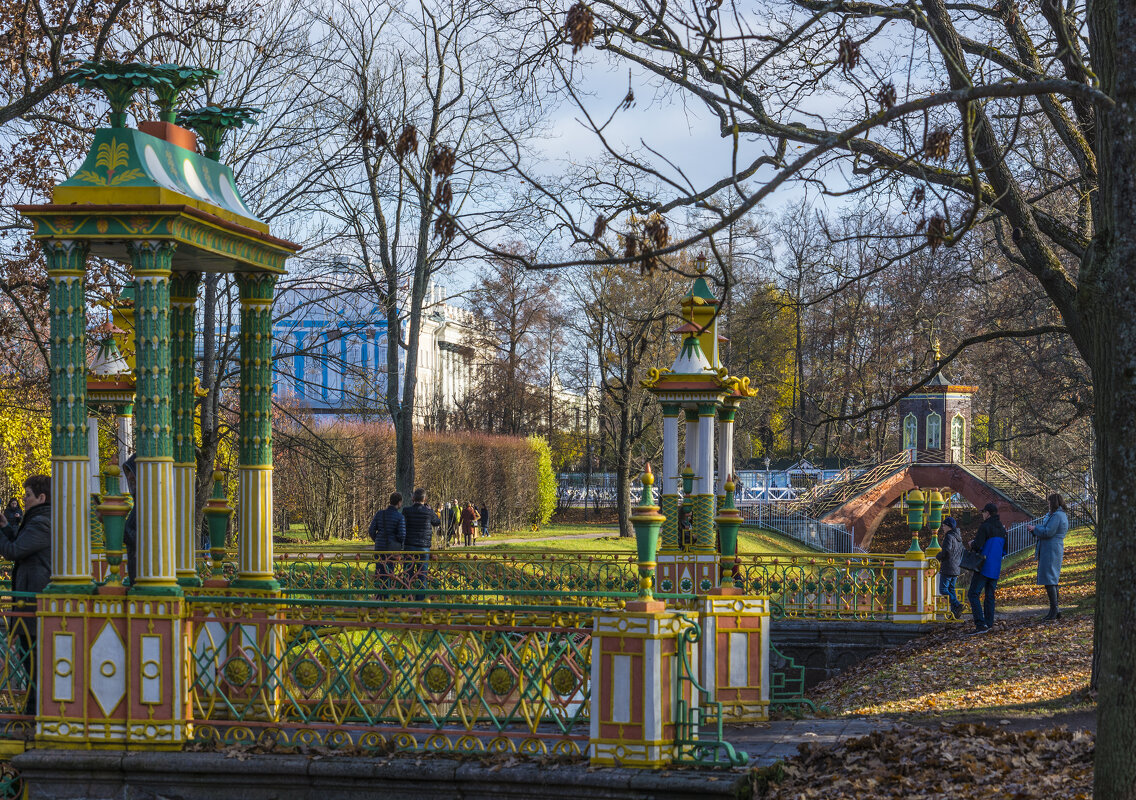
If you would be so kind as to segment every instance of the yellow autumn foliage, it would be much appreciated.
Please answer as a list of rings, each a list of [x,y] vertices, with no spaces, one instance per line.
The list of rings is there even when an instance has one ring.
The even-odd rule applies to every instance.
[[[0,389],[0,481],[0,491],[4,498],[17,497],[22,499],[22,484],[27,477],[34,474],[50,474],[51,439],[50,416],[45,403],[41,405],[34,398],[20,397],[9,391]]]

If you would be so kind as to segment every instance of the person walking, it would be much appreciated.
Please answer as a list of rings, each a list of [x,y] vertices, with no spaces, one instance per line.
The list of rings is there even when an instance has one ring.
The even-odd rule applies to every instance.
[[[10,522],[0,529],[0,556],[12,560],[11,591],[37,594],[43,592],[51,577],[51,477],[46,475],[32,475],[24,481],[26,513],[22,514],[18,527]],[[19,663],[27,678],[28,693],[25,699],[24,714],[36,714],[35,670],[36,624],[35,616],[36,600],[24,597],[16,599],[12,609],[18,613],[8,620],[9,627],[14,629],[15,637],[20,643]]]
[[[445,506],[444,524],[443,533],[448,545],[452,544],[456,539],[458,527],[458,509],[456,500],[448,501]]]
[[[393,571],[394,564],[398,557],[394,554],[403,549],[407,534],[406,521],[400,510],[403,502],[401,493],[395,492],[390,495],[388,506],[377,513],[370,524],[368,533],[375,546],[375,580],[377,592],[376,599],[384,599],[384,595],[390,594],[390,577]]]
[[[412,494],[413,504],[402,513],[405,520],[406,537],[403,550],[406,554],[405,559],[404,573],[410,585],[418,587],[419,591],[415,594],[414,599],[420,602],[425,600],[425,587],[433,530],[441,527],[441,520],[433,508],[426,504],[426,489],[417,487]]]
[[[961,560],[965,549],[958,523],[953,517],[948,515],[943,521],[944,530],[941,540],[941,550],[936,556],[940,563],[939,572],[939,593],[948,598],[952,615],[957,619],[961,619],[964,605],[957,599],[956,583],[961,571]]]
[[[1059,607],[1059,583],[1064,551],[1064,541],[1069,529],[1067,510],[1061,495],[1055,493],[1048,496],[1049,513],[1035,524],[1027,526],[1027,530],[1037,539],[1036,547],[1037,567],[1036,584],[1045,587],[1050,608],[1048,614],[1041,621],[1053,621],[1062,617]]]
[[[982,563],[972,578],[968,596],[975,625],[975,634],[984,633],[992,629],[995,617],[995,597],[1004,554],[1007,533],[1000,519],[997,506],[993,503],[988,503],[982,510],[984,518],[970,549],[982,556]]]
[[[461,512],[460,520],[464,544],[467,547],[473,546],[474,536],[473,526],[479,515],[473,507],[471,502],[467,502]]]
[[[484,538],[489,536],[489,513],[486,505],[483,504],[480,508],[479,515],[480,518],[481,534]]]
[[[136,454],[131,454],[124,462],[122,466],[122,474],[126,481],[130,494],[134,502],[124,524],[123,543],[127,558],[127,576],[131,585],[135,585],[137,573],[137,507],[136,474]]]
[[[18,498],[12,498],[9,502],[4,512],[7,522],[17,529],[23,516],[23,514]]]

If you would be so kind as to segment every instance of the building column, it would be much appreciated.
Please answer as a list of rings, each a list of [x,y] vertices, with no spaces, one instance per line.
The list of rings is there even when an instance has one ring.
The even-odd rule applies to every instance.
[[[716,403],[701,403],[698,407],[698,461],[695,467],[696,479],[694,489],[693,523],[694,541],[692,550],[703,552],[712,552],[716,551],[714,520],[715,513],[713,488],[714,478],[714,432]]]
[[[684,450],[684,464],[688,465],[697,471],[698,461],[698,413],[697,408],[688,407],[684,409],[685,427]]]
[[[173,276],[170,287],[171,370],[173,441],[173,465],[176,551],[175,572],[177,583],[182,586],[201,586],[201,581],[197,574],[195,558],[197,537],[195,507],[196,485],[195,412],[195,305],[201,273],[190,271],[179,271]]]
[[[85,276],[88,243],[74,240],[47,240],[44,244],[49,279],[52,496],[51,513],[51,582],[45,591],[84,593],[92,590],[90,531],[90,477],[86,391],[85,314]]]
[[[274,577],[272,526],[272,499],[271,398],[272,374],[271,349],[271,309],[277,276],[269,273],[244,273],[237,276],[241,309],[240,344],[240,403],[238,485],[238,574],[233,587],[274,591],[280,587]]]
[[[679,479],[678,452],[678,416],[680,409],[677,404],[663,404],[663,463],[660,502],[660,513],[666,517],[661,530],[660,549],[664,551],[677,551],[679,547],[678,514],[679,502],[678,483]]]
[[[170,326],[170,285],[172,256],[177,244],[164,241],[133,241],[128,244],[137,290],[135,307],[136,408],[138,416],[136,473],[137,553],[138,576],[131,576],[131,591],[147,594],[181,594],[175,575],[176,556],[171,393]]]
[[[727,400],[727,404],[718,409],[719,431],[719,445],[718,449],[719,471],[715,493],[724,503],[725,495],[725,485],[732,473],[734,457],[733,451],[734,424],[737,407]]]
[[[117,415],[117,462],[120,470],[128,457],[135,449],[133,438],[133,404],[126,404],[118,408]],[[124,483],[122,491],[126,491]]]
[[[101,469],[99,447],[99,440],[98,417],[93,414],[88,414],[87,420],[88,451],[90,480],[93,493],[97,494],[101,493]]]

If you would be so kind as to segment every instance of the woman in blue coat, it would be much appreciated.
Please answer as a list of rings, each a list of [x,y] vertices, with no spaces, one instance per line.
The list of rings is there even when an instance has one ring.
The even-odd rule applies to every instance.
[[[1069,527],[1067,510],[1060,494],[1051,494],[1048,498],[1050,512],[1035,524],[1028,526],[1027,530],[1036,538],[1037,573],[1036,584],[1045,587],[1050,607],[1048,614],[1042,620],[1051,621],[1062,618],[1058,606],[1059,597],[1058,588],[1063,558],[1064,543]]]

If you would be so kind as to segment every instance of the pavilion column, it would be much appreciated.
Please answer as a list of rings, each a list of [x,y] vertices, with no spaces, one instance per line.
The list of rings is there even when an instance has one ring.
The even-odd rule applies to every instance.
[[[660,513],[666,517],[661,530],[660,549],[664,551],[677,551],[679,547],[678,517],[679,501],[678,483],[679,479],[678,452],[678,417],[680,409],[678,405],[664,403],[662,407],[663,415],[663,463],[660,504]]]
[[[698,413],[697,408],[684,408],[685,423],[684,460],[685,465],[689,465],[697,472],[698,462]]]
[[[172,277],[170,294],[171,364],[173,443],[173,465],[176,551],[175,572],[177,583],[183,586],[201,586],[196,570],[196,521],[195,508],[196,486],[195,410],[195,305],[201,273],[190,271],[180,271]]]
[[[240,403],[238,501],[238,575],[232,586],[253,589],[276,590],[280,587],[274,578],[272,527],[272,468],[271,423],[272,370],[271,349],[271,309],[277,276],[270,273],[248,273],[238,275],[241,310],[240,345]]]
[[[719,473],[716,485],[716,494],[724,504],[726,491],[725,486],[733,471],[734,456],[733,451],[734,427],[736,411],[736,405],[729,403],[719,408],[718,413],[719,428],[718,432],[719,436],[718,456],[719,462]]]
[[[172,242],[140,240],[128,243],[137,288],[135,306],[136,409],[138,417],[136,463],[137,554],[138,576],[131,576],[132,591],[148,594],[180,594],[174,573],[176,552],[171,393],[170,310],[171,263],[176,244]]]
[[[52,500],[51,582],[47,592],[90,592],[92,587],[90,532],[90,475],[86,394],[85,311],[85,277],[88,243],[74,240],[50,240],[43,242],[49,277]]]
[[[133,405],[128,404],[119,407],[117,413],[117,459],[120,470],[127,458],[135,449],[133,438]],[[120,484],[120,489],[125,491],[125,484]]]
[[[700,403],[698,407],[698,461],[695,467],[696,479],[694,490],[693,519],[693,550],[705,552],[716,550],[713,519],[715,515],[713,487],[714,481],[714,432],[716,403]]]

